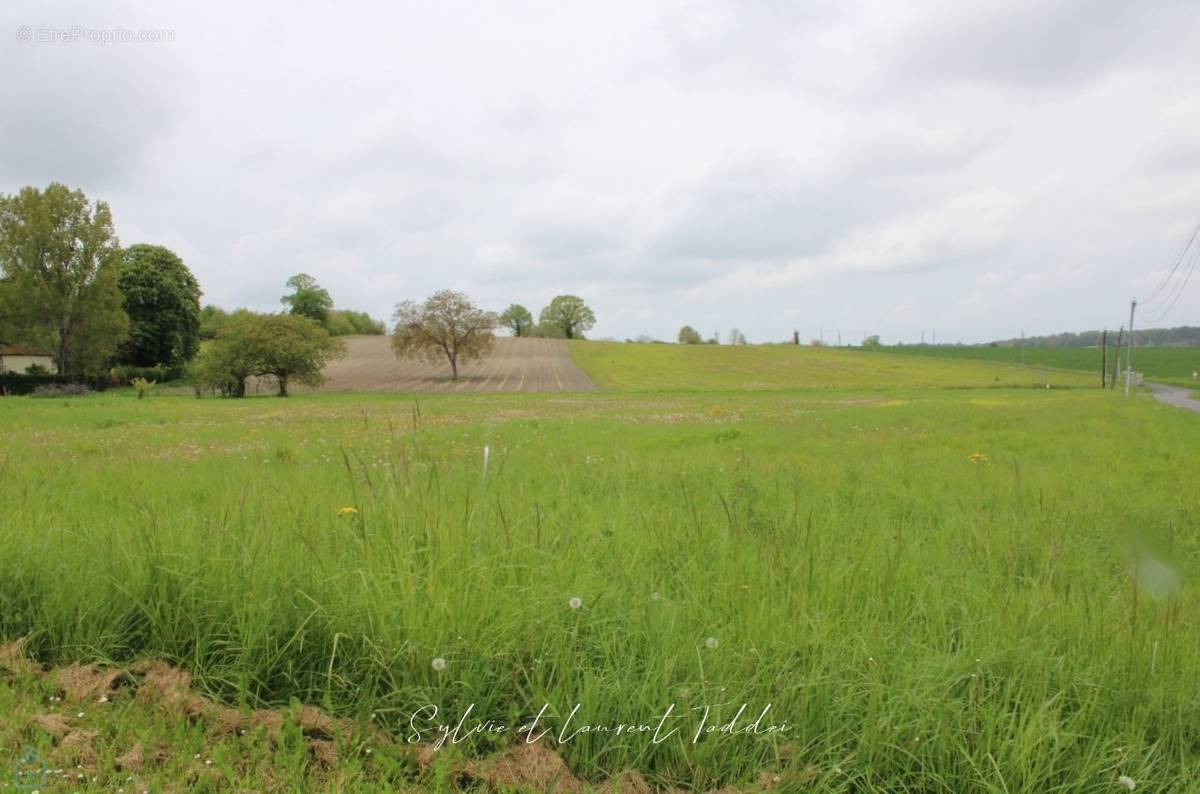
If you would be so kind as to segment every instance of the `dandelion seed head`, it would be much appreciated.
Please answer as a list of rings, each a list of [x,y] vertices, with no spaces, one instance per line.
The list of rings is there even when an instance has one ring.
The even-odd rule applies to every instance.
[[[705,643],[706,647],[710,649],[715,649],[719,646],[719,642],[717,638],[713,636],[709,636],[711,637],[706,638]]]
[[[581,598],[577,596],[570,598],[568,603],[571,609],[576,610],[580,609],[583,603]]]
[[[447,664],[446,660],[441,657],[437,657],[432,660],[431,664],[432,668],[436,671],[440,671],[444,670]]]

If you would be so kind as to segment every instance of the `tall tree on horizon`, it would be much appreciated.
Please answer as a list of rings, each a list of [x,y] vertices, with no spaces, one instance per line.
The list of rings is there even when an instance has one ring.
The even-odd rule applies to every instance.
[[[289,308],[289,314],[306,316],[325,326],[334,305],[329,292],[320,286],[312,275],[301,273],[289,278],[285,285],[293,291],[281,297],[281,303]]]
[[[421,304],[405,301],[397,305],[394,317],[396,323],[392,344],[397,357],[413,355],[434,363],[445,358],[452,367],[452,380],[457,380],[459,363],[478,359],[490,352],[493,342],[493,329],[498,325],[498,318],[494,313],[481,310],[472,303],[465,294],[451,290],[441,290]]]
[[[0,295],[1,313],[20,342],[50,347],[60,373],[97,372],[105,368],[127,335],[129,323],[118,283],[121,253],[113,228],[110,210],[105,202],[90,203],[84,193],[54,181],[44,191],[28,185],[14,195],[0,195]]]
[[[558,295],[542,311],[539,318],[539,324],[556,327],[561,330],[566,339],[582,338],[583,334],[594,326],[595,317],[592,311],[580,297],[572,295]]]
[[[512,331],[515,337],[521,337],[530,335],[534,325],[533,317],[527,308],[520,304],[512,303],[499,317],[499,323]]]
[[[190,360],[198,350],[199,344],[201,291],[197,280],[177,254],[162,246],[138,243],[124,250],[118,281],[124,300],[124,308],[130,319],[130,337],[120,348],[121,361],[145,368],[158,365],[179,366]]]

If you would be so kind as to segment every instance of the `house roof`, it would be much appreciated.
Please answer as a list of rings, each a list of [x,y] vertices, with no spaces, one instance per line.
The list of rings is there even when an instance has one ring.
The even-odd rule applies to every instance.
[[[32,356],[51,357],[51,354],[45,352],[31,347],[16,345],[7,345],[5,346],[0,346],[0,356]]]

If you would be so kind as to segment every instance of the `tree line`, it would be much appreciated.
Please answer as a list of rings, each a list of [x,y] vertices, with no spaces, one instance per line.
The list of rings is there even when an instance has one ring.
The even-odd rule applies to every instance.
[[[321,384],[323,367],[346,352],[338,335],[387,333],[384,324],[362,312],[335,309],[330,293],[304,272],[288,278],[279,315],[201,305],[202,288],[179,256],[161,245],[139,244],[122,248],[116,235],[109,206],[56,182],[43,189],[27,186],[14,195],[0,195],[0,343],[16,343],[50,350],[60,374],[95,377],[126,368],[134,370],[129,379],[145,380],[143,370],[186,374],[198,391],[211,390],[230,397],[244,397],[250,377],[273,377],[282,397],[292,383]],[[477,308],[464,294],[444,289],[420,304],[407,301],[397,304],[392,344],[397,356],[414,355],[447,362],[456,380],[459,364],[485,354],[491,348],[494,329],[505,326],[517,337],[536,336],[579,339],[596,323],[594,313],[578,295],[559,295],[543,308],[536,324],[527,308],[514,303],[499,315]]]
[[[246,310],[227,312],[212,305],[200,308],[201,288],[193,273],[173,251],[160,245],[137,244],[122,248],[115,232],[111,211],[106,201],[91,202],[82,192],[53,182],[45,190],[27,186],[14,195],[0,195],[0,341],[38,347],[50,353],[60,374],[96,376],[109,373],[114,368],[158,368],[165,372],[179,372],[196,357],[203,339],[215,339],[229,321],[254,314]],[[384,324],[360,312],[335,310],[329,295],[311,277],[301,273],[286,282],[291,291],[281,299],[291,314],[314,321],[326,334],[385,333]]]
[[[1001,340],[987,343],[991,346],[1005,347],[1025,345],[1031,347],[1097,347],[1101,344],[1102,332],[1097,330],[1074,333],[1068,332],[1058,334]],[[1134,346],[1200,346],[1200,327],[1184,326],[1163,329],[1134,329]]]

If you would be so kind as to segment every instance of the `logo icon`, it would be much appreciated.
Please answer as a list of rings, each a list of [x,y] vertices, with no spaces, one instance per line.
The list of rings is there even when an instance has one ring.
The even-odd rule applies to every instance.
[[[36,791],[46,788],[49,783],[49,771],[34,748],[28,746],[15,764],[13,775],[14,787],[21,791]]]

